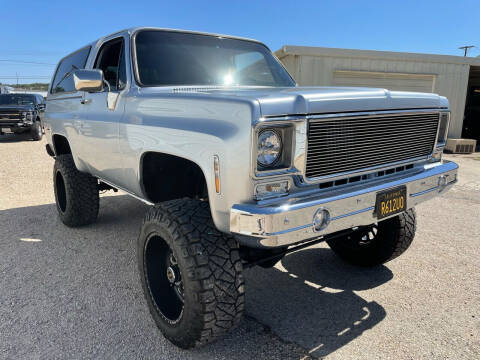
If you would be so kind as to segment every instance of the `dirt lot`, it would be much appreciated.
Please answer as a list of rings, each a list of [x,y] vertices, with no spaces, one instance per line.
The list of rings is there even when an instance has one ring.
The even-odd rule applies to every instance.
[[[465,156],[447,156],[460,164],[460,181],[450,192],[418,207],[418,232],[412,247],[399,259],[375,269],[360,269],[344,264],[323,244],[289,255],[276,268],[268,270],[257,268],[246,271],[247,293],[246,320],[225,339],[207,347],[188,352],[176,349],[158,333],[146,307],[138,278],[135,260],[135,244],[145,205],[124,195],[103,194],[98,224],[80,229],[69,229],[61,224],[56,214],[51,180],[53,161],[45,152],[44,143],[5,135],[0,142],[0,358],[56,358],[261,359],[299,359],[303,358],[356,359],[480,359],[480,154]]]

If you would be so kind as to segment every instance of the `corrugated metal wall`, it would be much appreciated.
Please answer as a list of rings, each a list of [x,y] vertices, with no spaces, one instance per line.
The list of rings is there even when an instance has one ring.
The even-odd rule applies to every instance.
[[[443,63],[419,61],[366,58],[356,58],[353,50],[351,57],[340,57],[324,55],[315,56],[305,55],[295,55],[287,54],[283,56],[279,55],[280,59],[299,85],[308,86],[331,86],[335,84],[334,75],[336,71],[361,71],[379,73],[377,72],[412,74],[433,75],[433,92],[446,96],[449,100],[452,113],[449,137],[461,137],[466,95],[470,65],[466,64]]]

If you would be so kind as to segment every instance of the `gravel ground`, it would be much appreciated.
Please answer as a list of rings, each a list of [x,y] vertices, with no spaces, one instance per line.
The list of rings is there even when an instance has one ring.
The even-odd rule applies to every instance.
[[[52,185],[53,160],[44,152],[45,143],[7,135],[0,139],[0,358],[68,359],[93,358],[224,359],[298,359],[307,358],[354,359],[479,359],[480,353],[480,154],[465,156],[446,155],[460,164],[460,181],[451,191],[417,208],[418,228],[416,239],[406,254],[388,264],[374,269],[359,269],[341,262],[325,245],[318,245],[287,256],[273,269],[254,268],[246,271],[247,295],[246,318],[239,327],[223,340],[201,349],[183,351],[174,347],[159,334],[148,312],[139,283],[135,260],[135,244],[145,205],[122,194],[102,196],[98,224],[80,229],[69,229],[60,222],[56,214]]]

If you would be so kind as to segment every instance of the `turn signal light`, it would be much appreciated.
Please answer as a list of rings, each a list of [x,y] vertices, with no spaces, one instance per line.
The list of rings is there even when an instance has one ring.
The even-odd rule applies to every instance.
[[[217,155],[214,155],[214,169],[215,183],[216,193],[219,194],[220,192],[220,174],[219,163],[219,159]]]
[[[281,182],[271,183],[259,184],[256,188],[256,199],[264,199],[272,197],[287,195],[288,193],[289,185],[288,181],[279,181]]]

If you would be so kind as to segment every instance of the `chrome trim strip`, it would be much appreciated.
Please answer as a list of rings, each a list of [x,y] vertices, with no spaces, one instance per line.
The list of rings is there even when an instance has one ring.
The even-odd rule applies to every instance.
[[[308,223],[310,224],[307,224],[293,228],[292,228],[285,230],[271,233],[265,234],[268,236],[272,236],[285,234],[291,232],[300,230],[313,226],[313,223]]]
[[[360,214],[365,212],[370,211],[375,209],[375,206],[372,206],[370,207],[352,212],[334,217],[330,220],[333,221],[338,220],[346,217],[355,215]]]
[[[439,189],[439,186],[437,186],[420,192],[410,194],[410,197],[417,197],[428,193],[436,190]]]
[[[313,115],[307,115],[307,120],[320,121],[325,119],[329,120],[339,118],[345,119],[363,117],[368,116],[372,116],[387,117],[393,114],[398,114],[421,115],[427,113],[436,113],[442,111],[438,108],[430,108],[428,109],[415,109],[397,110],[391,111],[393,110],[372,111],[366,112],[342,113],[325,114]]]
[[[114,184],[114,183],[107,181],[101,178],[96,178],[100,181],[103,182],[112,187],[122,191],[126,193],[128,195],[138,200],[139,200],[148,205],[154,205],[154,203],[142,198],[119,186]]]
[[[435,152],[437,148],[438,139],[440,126],[441,122],[441,112],[439,112],[438,117],[437,129],[436,134],[435,140],[433,148],[433,152]]]
[[[391,114],[401,113],[422,114],[426,112],[430,112],[451,111],[444,108],[423,108],[421,109],[402,109],[374,110],[357,112],[335,113],[313,114],[299,114],[295,115],[289,114],[273,116],[266,116],[259,118],[263,121],[283,121],[291,119],[300,118],[316,119],[344,117],[353,117],[369,115],[383,115],[387,116]]]
[[[75,95],[73,96],[67,96],[61,97],[49,98],[46,100],[51,101],[59,100],[74,99],[82,99],[82,96],[80,95]],[[65,92],[61,93],[64,94],[65,94]],[[73,92],[68,92],[71,93]]]
[[[262,123],[280,122],[284,123],[286,121],[290,121],[294,122],[299,121],[305,121],[306,117],[304,116],[290,116],[286,115],[288,116],[276,117],[261,117],[253,122],[253,125],[256,126]]]

